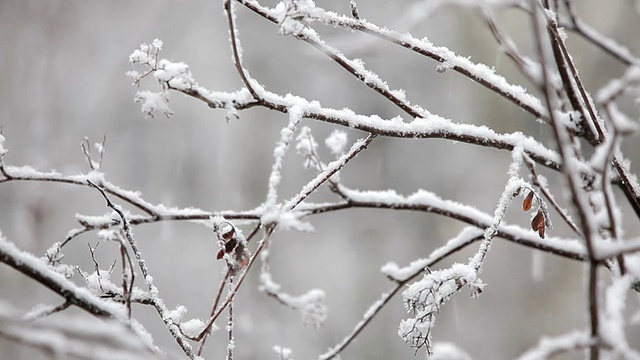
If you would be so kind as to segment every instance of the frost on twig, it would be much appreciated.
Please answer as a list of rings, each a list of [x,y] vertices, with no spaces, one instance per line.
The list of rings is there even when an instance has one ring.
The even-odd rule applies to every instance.
[[[167,118],[173,115],[173,113],[169,107],[169,99],[167,91],[157,92],[152,92],[147,90],[143,90],[137,92],[134,98],[134,101],[141,104],[141,110],[145,117],[149,118],[153,118],[154,112],[158,111],[167,117]]]
[[[293,296],[281,291],[281,286],[273,281],[270,273],[263,271],[260,276],[260,290],[273,297],[284,305],[300,312],[302,316],[303,324],[312,326],[316,328],[320,327],[327,317],[327,306],[324,304],[325,292],[319,289],[313,289],[302,295],[298,296]]]
[[[628,274],[615,279],[611,285],[606,290],[604,298],[604,308],[600,314],[600,325],[602,341],[607,345],[604,352],[608,353],[609,358],[615,358],[619,357],[627,359],[632,359],[636,360],[640,359],[640,353],[629,345],[625,331],[626,322],[625,310],[628,291],[634,282],[634,278]]]
[[[61,263],[64,257],[61,248],[61,242],[55,242],[50,248],[45,251],[45,258],[43,258],[46,264],[54,270],[54,271],[63,275],[69,280],[73,275],[73,267],[69,265]]]
[[[237,228],[221,216],[210,217],[213,225],[213,230],[217,237],[217,241],[221,248],[217,255],[216,259],[224,259],[231,274],[232,275],[237,273],[246,267],[249,262],[251,255],[247,247],[247,241],[241,230]]]
[[[455,264],[449,268],[429,273],[420,280],[414,283],[402,293],[405,309],[414,316],[401,321],[397,334],[414,349],[418,350],[424,346],[430,355],[431,353],[432,330],[435,324],[435,318],[441,306],[465,286],[469,287],[472,297],[476,297],[482,292],[485,285],[477,276],[477,269],[469,265],[463,264]]]
[[[6,140],[2,133],[0,131],[0,160],[1,162],[3,158],[7,151],[4,146]]]
[[[468,264],[455,264],[450,268],[429,273],[421,280],[413,284],[402,294],[406,309],[413,317],[402,321],[397,332],[409,345],[417,350],[423,347],[431,354],[431,339],[436,315],[442,305],[465,286],[470,287],[472,297],[477,297],[482,291],[485,285],[478,277],[485,259],[490,249],[493,238],[499,233],[499,229],[507,209],[513,198],[522,192],[522,188],[532,188],[521,179],[518,172],[522,162],[522,148],[516,148],[512,153],[513,160],[508,171],[509,179],[496,208],[494,216],[489,226],[485,229],[484,238],[476,254],[470,259]],[[538,231],[540,238],[544,238],[544,230],[550,225],[545,207],[538,196],[538,212],[532,223],[532,228]],[[528,211],[533,207],[534,193],[530,190],[523,202],[523,210]],[[388,266],[387,271],[395,274],[398,270]]]
[[[316,8],[315,4],[313,0],[285,0],[278,3],[274,10],[274,14],[278,22],[280,34],[285,35],[296,35],[303,31],[303,30],[323,12],[323,10]]]
[[[282,129],[280,134],[281,136],[273,152],[274,159],[268,185],[267,198],[265,204],[266,209],[271,209],[277,204],[278,188],[282,178],[282,164],[287,151],[292,140],[297,126],[301,120],[304,113],[303,109],[299,107],[293,107],[288,110],[289,118],[289,122],[287,126]]]
[[[281,360],[294,360],[292,356],[292,350],[289,348],[279,346],[275,345],[277,346],[273,346],[272,350],[278,354],[278,359]]]
[[[95,143],[94,147],[98,153],[98,160],[93,160],[91,152],[91,148],[89,140],[86,136],[81,144],[82,150],[89,165],[91,170],[99,172],[101,168],[105,149],[106,136],[103,136],[103,139],[101,143]]]
[[[318,145],[313,136],[310,128],[305,126],[301,130],[297,138],[296,149],[298,154],[304,157],[303,164],[304,168],[313,168],[318,171],[321,171],[321,167],[315,156],[317,149]]]
[[[542,337],[537,345],[518,357],[517,360],[543,360],[548,359],[555,355],[567,352],[583,349],[589,346],[592,342],[588,334],[584,331],[574,331],[563,335],[555,337]]]
[[[435,342],[432,348],[432,354],[428,358],[428,360],[472,360],[472,357],[466,352],[459,347],[452,343],[444,342]]]
[[[146,71],[142,73],[135,70],[127,72],[127,76],[134,80],[134,85],[139,87],[142,80],[146,77],[152,74],[162,87],[162,91],[158,92],[154,92],[147,90],[141,90],[136,93],[134,101],[141,104],[141,111],[148,117],[153,117],[156,111],[161,113],[167,117],[174,115],[169,106],[168,90],[171,89],[186,91],[190,90],[197,85],[186,64],[181,62],[176,63],[166,59],[160,59],[159,54],[163,45],[162,41],[156,39],[150,44],[144,43],[130,55],[129,60],[133,65],[139,65],[145,67]]]
[[[348,140],[348,136],[346,132],[341,130],[336,129],[331,133],[329,137],[326,138],[325,143],[333,155],[338,156],[342,155],[344,153]]]

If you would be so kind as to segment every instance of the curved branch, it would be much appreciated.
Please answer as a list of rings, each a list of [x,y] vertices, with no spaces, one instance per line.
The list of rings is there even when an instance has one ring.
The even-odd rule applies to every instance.
[[[554,170],[561,170],[562,166],[559,155],[534,139],[519,132],[500,134],[485,126],[478,126],[467,124],[458,124],[436,115],[432,115],[406,123],[397,118],[391,119],[383,119],[377,116],[369,116],[357,114],[347,109],[339,110],[323,107],[316,101],[312,102],[300,97],[290,95],[282,96],[270,92],[262,88],[257,88],[261,100],[257,100],[260,106],[286,114],[293,105],[300,105],[304,110],[303,117],[357,129],[376,135],[401,138],[442,138],[481,146],[510,151],[519,145],[536,162]],[[206,98],[206,94],[196,91],[194,97],[199,99]],[[218,103],[207,101],[210,106],[220,108]],[[191,96],[195,93],[181,90],[175,90]]]
[[[389,191],[368,191],[364,192],[347,189],[343,187],[341,188],[347,199],[343,202],[328,204],[308,205],[302,210],[310,214],[317,214],[345,209],[358,208],[387,209],[417,211],[437,214],[461,221],[481,229],[487,229],[491,224],[494,217],[473,207],[449,200],[443,199],[432,193],[421,190],[409,196],[405,197]],[[584,245],[577,240],[573,240],[553,238],[541,239],[533,232],[514,225],[502,225],[497,228],[497,237],[535,249],[550,253],[573,260],[584,261],[588,259]]]

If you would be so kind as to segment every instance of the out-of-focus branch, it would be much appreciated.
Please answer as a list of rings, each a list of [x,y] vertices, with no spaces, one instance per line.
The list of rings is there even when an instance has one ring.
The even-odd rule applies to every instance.
[[[541,87],[544,94],[547,108],[551,116],[553,129],[556,142],[565,165],[563,171],[570,188],[572,201],[579,216],[585,240],[587,252],[589,259],[589,276],[588,274],[590,334],[593,340],[598,344],[600,337],[599,321],[600,311],[598,300],[598,267],[599,263],[596,257],[595,247],[596,237],[595,220],[592,215],[587,195],[581,185],[580,171],[575,167],[576,159],[576,153],[572,146],[572,142],[566,129],[555,115],[554,108],[553,93],[550,80],[550,73],[546,61],[547,57],[541,21],[544,17],[538,13],[545,9],[539,9],[539,3],[535,0],[531,0],[534,37],[536,41],[537,52],[542,66],[542,74],[543,82]],[[598,360],[600,356],[600,347],[596,344],[590,347],[589,355],[591,360]]]
[[[157,351],[153,352],[145,345],[144,340],[135,338],[143,334],[133,331],[117,321],[105,318],[93,319],[70,315],[60,315],[55,319],[47,318],[34,321],[17,316],[14,310],[0,305],[0,337],[42,352],[43,358],[62,359],[110,360],[116,357],[131,360],[141,360],[162,359],[166,358]]]
[[[54,271],[50,268],[41,260],[30,254],[19,249],[12,243],[8,241],[0,233],[0,262],[4,263],[48,288],[63,297],[67,302],[80,308],[96,316],[113,318],[125,325],[143,341],[147,347],[158,355],[161,351],[154,346],[148,339],[147,333],[137,321],[128,318],[125,308],[121,305],[101,300],[84,288],[79,287],[62,275]]]
[[[566,6],[569,14],[568,19],[560,18],[560,26],[577,33],[593,44],[612,56],[614,58],[627,65],[640,65],[640,59],[631,53],[629,49],[617,43],[614,39],[606,37],[583,21],[578,15],[572,0],[563,0]]]
[[[486,23],[503,51],[516,65],[522,74],[526,76],[533,84],[539,83],[539,71],[534,71],[534,65],[539,69],[539,64],[534,64],[533,61],[523,56],[517,48],[513,41],[498,27],[492,14],[483,10],[482,14]]]
[[[546,22],[557,67],[561,77],[563,85],[569,98],[571,104],[574,110],[579,111],[582,115],[582,120],[587,130],[587,139],[596,144],[602,142],[605,135],[601,125],[594,105],[592,99],[588,95],[582,82],[572,58],[571,57],[557,23],[557,19],[545,13]]]

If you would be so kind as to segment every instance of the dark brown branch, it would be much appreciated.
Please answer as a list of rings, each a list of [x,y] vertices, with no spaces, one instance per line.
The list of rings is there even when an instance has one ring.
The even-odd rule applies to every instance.
[[[636,65],[640,64],[640,60],[628,51],[628,49],[622,47],[615,43],[612,39],[606,38],[597,31],[585,23],[577,16],[577,12],[573,3],[571,0],[563,0],[566,6],[569,14],[569,18],[568,21],[561,21],[560,26],[575,32],[622,63],[626,65]],[[613,43],[617,46],[612,46]]]
[[[241,78],[243,83],[255,100],[260,98],[255,90],[251,84],[249,76],[244,68],[242,64],[241,57],[239,53],[239,47],[236,30],[234,24],[234,16],[232,7],[231,0],[224,0],[224,7],[227,18],[229,29],[233,55],[234,63],[235,67]]]
[[[542,28],[540,10],[544,13],[544,9],[539,9],[536,0],[531,0],[534,37],[542,69],[543,83],[541,87],[544,94],[545,102],[551,118],[552,127],[559,151],[565,164],[563,171],[568,181],[574,206],[578,213],[585,238],[586,246],[589,260],[588,293],[590,328],[591,337],[598,342],[600,338],[599,333],[598,277],[598,267],[599,263],[596,257],[594,246],[593,231],[588,214],[590,209],[584,198],[583,190],[578,182],[578,175],[572,165],[573,152],[568,149],[570,143],[567,131],[562,123],[555,116],[552,99],[553,95],[549,75],[549,70],[545,61],[546,55],[541,33]],[[599,345],[592,345],[589,352],[591,360],[598,360],[600,352]]]
[[[597,116],[595,107],[588,95],[581,80],[576,67],[572,59],[558,28],[556,20],[547,16],[547,26],[556,63],[559,72],[565,89],[568,95],[573,108],[582,114],[582,119],[587,125],[587,140],[589,140],[594,144],[602,142],[604,138],[604,133]],[[578,91],[580,99],[574,88],[574,83]],[[594,128],[597,133],[592,133]]]
[[[531,68],[531,64],[520,54],[513,43],[498,27],[492,15],[485,12],[481,12],[487,25],[503,51],[516,65],[520,70],[520,72],[530,80],[534,84],[538,82],[537,75],[534,74]]]

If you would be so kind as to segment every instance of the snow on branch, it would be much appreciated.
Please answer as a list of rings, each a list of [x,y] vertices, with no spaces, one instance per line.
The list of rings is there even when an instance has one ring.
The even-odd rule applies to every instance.
[[[433,213],[449,217],[483,229],[490,227],[493,220],[492,216],[479,210],[474,207],[450,200],[443,199],[435,194],[425,190],[420,190],[408,196],[403,196],[392,190],[382,191],[360,191],[341,186],[341,191],[346,198],[346,202],[329,204],[307,205],[303,210],[310,213],[322,213],[328,211],[361,207],[369,208],[420,211]],[[550,237],[541,238],[538,233],[528,230],[516,225],[499,225],[496,236],[526,246],[576,260],[583,260],[587,257],[584,245],[578,240],[574,239],[565,239]]]
[[[516,359],[519,360],[539,360],[548,359],[552,357],[566,352],[570,352],[587,348],[592,342],[587,332],[581,331],[574,331],[561,336],[551,338],[549,337],[542,337],[537,346],[529,350]]]
[[[149,335],[132,315],[132,304],[150,304],[187,358],[200,359],[206,340],[223,311],[228,311],[226,357],[231,360],[236,349],[234,300],[257,258],[261,258],[260,290],[301,314],[304,322],[317,327],[328,317],[324,291],[316,288],[296,297],[282,290],[269,271],[270,242],[277,230],[312,231],[309,216],[340,210],[358,208],[418,211],[442,215],[471,225],[441,247],[403,267],[389,261],[380,270],[393,283],[391,289],[377,297],[348,335],[320,356],[320,360],[336,358],[354,341],[397,293],[410,316],[399,323],[397,334],[414,349],[425,348],[431,359],[471,358],[455,345],[433,343],[432,336],[439,308],[466,287],[475,298],[486,286],[479,276],[495,237],[585,263],[588,329],[543,339],[520,359],[542,359],[568,351],[587,350],[592,360],[617,357],[640,360],[640,353],[632,348],[626,337],[625,301],[630,289],[640,289],[639,239],[624,240],[623,216],[611,184],[619,184],[636,213],[640,216],[640,186],[619,146],[625,136],[638,131],[637,121],[618,104],[623,95],[633,94],[640,80],[640,60],[625,47],[595,31],[578,16],[574,1],[541,2],[537,1],[449,2],[480,12],[498,44],[537,88],[540,99],[498,73],[492,66],[473,61],[431,41],[374,24],[363,17],[368,11],[350,0],[350,13],[343,15],[318,7],[313,0],[282,0],[272,9],[255,0],[225,0],[223,4],[229,32],[233,64],[244,87],[234,92],[211,91],[198,83],[187,64],[160,57],[164,43],[157,39],[134,50],[128,61],[137,68],[126,73],[138,88],[144,79],[157,82],[157,89],[138,89],[134,97],[145,117],[173,114],[168,102],[173,91],[190,96],[214,109],[225,109],[227,121],[239,117],[239,111],[257,106],[287,115],[289,120],[273,150],[273,160],[263,203],[247,211],[210,211],[192,208],[174,208],[148,202],[137,192],[125,190],[107,181],[102,169],[105,140],[95,145],[98,154],[93,156],[88,138],[81,144],[90,172],[73,175],[5,164],[6,142],[0,126],[0,184],[19,181],[63,183],[95,188],[106,201],[107,213],[100,215],[75,215],[81,227],[70,232],[65,241],[54,243],[41,259],[19,249],[0,234],[0,260],[65,298],[61,305],[40,304],[21,318],[7,314],[0,302],[0,335],[68,356],[87,357],[85,344],[74,338],[82,326],[71,321],[65,327],[50,326],[46,317],[74,305],[97,317],[114,319],[89,334],[107,338],[127,359],[160,354]],[[396,190],[374,191],[355,190],[344,186],[337,174],[372,143],[377,136],[411,139],[438,138],[512,152],[507,181],[492,215],[421,189],[410,195],[400,195]],[[314,27],[319,24],[367,34],[433,60],[438,74],[453,70],[516,105],[551,129],[555,142],[551,148],[542,137],[527,136],[520,132],[500,133],[487,126],[452,121],[410,102],[403,89],[392,89],[382,77],[366,67],[364,59],[352,58],[322,39]],[[236,2],[276,26],[278,32],[309,44],[363,84],[396,106],[399,116],[363,115],[348,108],[336,109],[325,107],[317,100],[271,92],[245,69],[234,7]],[[225,272],[208,318],[185,321],[186,306],[167,307],[133,235],[133,225],[171,220],[189,220],[211,225]],[[574,31],[627,66],[624,74],[601,87],[593,101],[567,45],[564,28]],[[118,284],[112,277],[116,262],[106,269],[99,264],[96,256],[97,246],[88,245],[94,272],[75,267],[85,284],[83,288],[70,281],[75,268],[64,263],[63,245],[79,235],[96,229],[100,242],[118,243],[122,282]],[[496,24],[492,11],[513,6],[531,17],[536,59],[532,60]],[[306,166],[317,173],[289,199],[280,200],[284,158],[293,141]],[[367,133],[350,146],[346,132],[336,128],[324,142],[334,161],[323,163],[318,152],[318,144],[307,126],[295,134],[303,118],[359,130]],[[548,180],[537,173],[535,162],[550,169],[568,184],[569,204],[565,210],[554,198]],[[577,239],[563,239],[550,235],[551,224],[547,201],[573,230]],[[503,224],[508,208],[515,198],[522,195],[522,212],[530,214],[527,226]],[[435,270],[435,265],[476,241],[481,245],[468,261]],[[410,6],[408,26],[446,3],[421,1]],[[306,201],[325,183],[340,200],[317,204]],[[234,220],[249,220],[255,227],[246,238]],[[290,349],[277,346],[272,348],[282,360],[292,358]],[[531,184],[520,175],[523,160],[532,175]],[[134,263],[142,277],[144,289],[135,287]],[[251,252],[251,238],[260,232],[263,236]],[[102,344],[94,344],[95,358],[102,357]],[[113,334],[122,326],[131,337]],[[63,342],[74,347],[59,350]],[[200,342],[195,352],[190,341]],[[116,201],[133,208],[130,212]]]
[[[406,282],[417,274],[424,271],[435,262],[436,259],[440,259],[450,254],[452,250],[461,248],[483,237],[484,232],[481,228],[467,227],[454,238],[450,239],[445,245],[435,250],[426,258],[416,260],[412,262],[407,266],[401,268],[396,264],[392,262],[388,263],[381,268],[381,272],[391,279],[398,282]]]
[[[432,331],[435,324],[435,314],[439,312],[440,307],[465,286],[469,287],[472,297],[477,297],[482,291],[485,285],[477,276],[479,271],[472,266],[465,264],[455,264],[447,269],[431,272],[418,281],[409,286],[402,294],[406,310],[414,316],[401,321],[398,330],[398,335],[413,348],[419,349],[425,346],[427,353],[431,354]]]
[[[3,158],[7,151],[4,147],[5,142],[6,140],[4,136],[0,132],[0,160],[1,162]]]
[[[304,110],[298,107],[294,107],[288,110],[289,118],[289,122],[287,126],[281,130],[281,137],[273,152],[274,154],[274,160],[268,186],[267,198],[265,204],[265,209],[271,209],[276,205],[277,199],[277,189],[281,181],[282,176],[281,172],[283,159],[293,138],[295,130],[301,119]]]
[[[246,78],[253,95],[255,103],[250,100],[240,101],[238,106],[234,98],[231,103],[210,98],[212,93],[198,86],[187,90],[181,89],[176,90],[204,101],[212,107],[217,108],[232,108],[237,110],[248,107],[258,105],[284,113],[296,106],[304,108],[303,117],[322,121],[362,130],[377,135],[407,138],[443,138],[472,144],[500,149],[512,150],[516,147],[522,147],[531,158],[543,165],[557,170],[561,168],[560,158],[556,152],[549,149],[533,138],[518,132],[507,134],[500,134],[485,126],[457,123],[437,115],[424,112],[410,122],[404,122],[401,118],[385,119],[375,115],[369,116],[357,114],[348,108],[340,110],[322,107],[317,101],[310,101],[300,97],[289,94],[282,96],[268,91],[254,79]]]
[[[0,337],[26,345],[63,359],[109,360],[116,358],[139,360],[160,359],[164,357],[159,353],[151,351],[146,345],[144,340],[140,339],[136,333],[116,320],[104,319],[90,319],[80,316],[62,315],[57,319],[41,319],[36,322],[18,317],[15,311],[0,303]]]
[[[407,283],[421,274],[447,257],[478,240],[482,238],[483,231],[471,228],[467,228],[460,233],[457,237],[450,240],[443,246],[433,251],[429,257],[425,259],[416,260],[406,267],[400,268],[394,263],[389,263],[383,266],[381,271],[397,283],[396,287],[385,293],[369,307],[363,316],[363,318],[345,338],[339,343],[320,356],[319,359],[326,360],[336,358],[363,330],[392,298],[395,295],[405,288]]]
[[[146,331],[137,321],[128,318],[126,309],[124,305],[104,300],[91,293],[88,289],[77,286],[70,280],[47,265],[47,260],[39,258],[16,247],[14,243],[8,241],[0,232],[0,262],[4,263],[45,286],[54,292],[65,298],[67,302],[97,316],[112,318],[122,323],[135,334],[145,346],[157,354],[161,352],[153,344],[152,340]]]
[[[538,118],[543,119],[547,118],[546,112],[540,100],[531,95],[522,87],[508,83],[505,78],[495,74],[494,70],[481,63],[473,63],[468,58],[457,55],[446,47],[439,47],[434,45],[427,39],[417,39],[408,34],[401,34],[395,31],[380,27],[363,19],[356,19],[346,15],[342,15],[313,6],[301,8],[298,14],[298,18],[318,21],[329,25],[342,27],[367,33],[431,58],[441,63],[452,64],[452,69],[464,75],[506,98]],[[256,13],[272,21],[277,20],[282,12],[282,8],[270,9],[261,5],[255,0],[237,0],[242,4]]]
[[[262,272],[260,276],[260,290],[271,296],[284,305],[301,313],[302,318],[304,325],[310,325],[316,328],[320,327],[327,317],[327,306],[324,304],[325,292],[319,289],[313,289],[304,294],[297,296],[292,296],[282,291],[280,285],[274,282],[269,272]]]
[[[609,353],[611,357],[616,357],[620,356],[626,359],[632,359],[636,360],[640,359],[640,352],[633,349],[627,341],[625,332],[626,318],[624,311],[628,292],[634,282],[634,278],[628,274],[615,279],[605,292],[605,298],[604,311],[600,313],[601,319],[600,321],[602,341],[606,344],[605,351]]]
[[[159,291],[155,284],[142,255],[133,236],[131,225],[121,207],[113,203],[108,196],[104,189],[88,180],[87,181],[88,185],[98,190],[106,202],[108,207],[119,215],[122,233],[134,255],[149,293],[149,297],[153,299],[153,306],[163,321],[167,329],[186,355],[193,360],[196,357],[191,346],[186,340],[181,331],[178,324],[174,323],[168,315],[169,311],[165,304],[163,299],[159,295]]]

